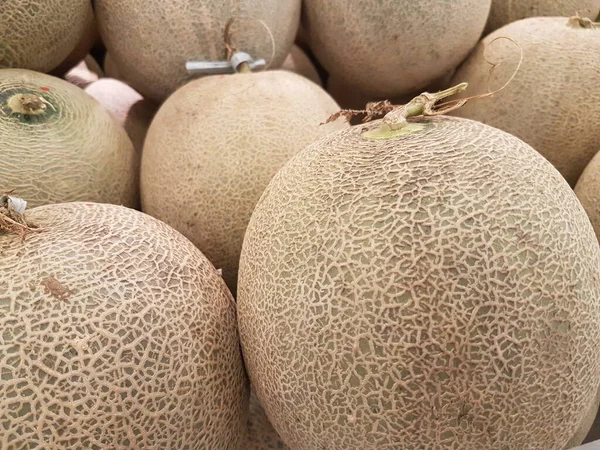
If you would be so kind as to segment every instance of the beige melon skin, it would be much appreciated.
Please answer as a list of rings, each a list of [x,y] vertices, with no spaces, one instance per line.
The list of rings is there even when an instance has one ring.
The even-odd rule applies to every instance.
[[[122,125],[132,141],[139,154],[141,154],[146,134],[152,120],[158,108],[155,103],[145,99],[137,92],[132,88],[123,82],[110,78],[103,78],[85,87],[85,92],[93,97],[112,114],[115,119]]]
[[[105,56],[103,66],[104,72],[107,77],[119,80],[125,82],[122,78],[123,78],[118,67],[108,51]]]
[[[299,74],[321,86],[322,86],[322,81],[313,63],[303,50],[298,45],[294,45],[291,50],[289,55],[285,60],[281,68],[283,70],[287,70]]]
[[[378,128],[380,121],[326,136],[297,155],[278,172],[257,204],[248,227],[241,256],[238,295],[238,324],[244,357],[252,386],[272,423],[286,443],[295,450],[415,450],[535,450],[562,449],[581,422],[598,389],[600,363],[600,249],[585,213],[562,176],[532,148],[509,134],[474,121],[443,117],[415,120],[426,128],[398,138],[368,141],[361,133]]]
[[[557,168],[570,184],[574,186],[585,167],[600,147],[600,133],[596,130],[600,113],[600,90],[598,86],[600,67],[600,29],[584,28],[568,24],[569,19],[560,17],[542,17],[525,19],[505,26],[486,37],[456,73],[451,83],[469,82],[469,96],[488,92],[488,84],[492,90],[501,87],[514,73],[521,53],[513,43],[505,39],[491,42],[498,37],[509,37],[520,45],[523,51],[523,63],[515,78],[505,89],[488,99],[470,102],[453,114],[483,122],[513,134],[529,144],[551,162]],[[490,66],[485,59],[498,64],[490,79]]]
[[[250,396],[249,406],[248,431],[243,447],[244,450],[290,450],[281,439],[267,417],[264,410],[253,391]]]
[[[86,16],[82,36],[81,36],[77,45],[65,59],[55,68],[49,73],[53,75],[61,77],[76,66],[80,61],[86,57],[92,48],[100,39],[98,27],[96,22],[91,3],[90,2]]]
[[[312,50],[320,62],[328,72],[337,76],[346,84],[354,87],[367,94],[386,97],[403,95],[423,88],[460,64],[476,44],[484,28],[489,12],[491,0],[460,0],[450,1],[428,0],[305,0],[303,22]]]
[[[281,67],[293,44],[300,19],[300,0],[172,0],[168,2],[161,0],[147,0],[141,9],[138,0],[95,0],[96,12],[102,36],[108,50],[120,70],[124,80],[144,96],[160,103],[179,87],[195,77],[187,73],[185,63],[191,60],[226,60],[224,29],[231,17],[237,19],[232,28],[232,40],[238,50],[247,52],[256,59],[263,58],[269,62],[271,68]],[[260,21],[269,28],[272,37]]]
[[[90,11],[90,0],[44,0],[40,2],[33,2],[29,0],[4,0],[0,9],[0,68],[21,68],[47,72],[59,65],[75,48],[86,30],[86,19]]]
[[[507,24],[529,17],[550,16],[570,16],[578,14],[582,17],[588,17],[594,20],[600,13],[600,0],[492,0],[492,4],[485,34],[487,34]]]
[[[142,158],[141,178],[142,206],[144,211],[172,226],[194,242],[216,267],[222,269],[224,278],[234,294],[236,290],[238,262],[245,230],[255,204],[273,176],[290,158],[309,144],[328,133],[348,125],[341,123],[318,126],[340,109],[327,93],[313,82],[288,71],[265,71],[267,72],[207,77],[192,82],[181,88],[164,103],[154,118],[147,135]]]
[[[118,204],[133,207],[139,204],[139,157],[125,131],[99,103],[79,88],[65,81],[48,75],[21,69],[0,69],[0,135],[2,139],[2,164],[0,168],[0,182],[8,189],[13,189],[33,207],[45,204],[75,201],[87,201]],[[21,94],[42,98],[45,106],[42,114],[27,117],[12,110],[9,104],[12,97]]]
[[[600,153],[597,152],[583,172],[575,187],[575,192],[590,220],[598,238],[600,241]]]
[[[600,404],[600,388],[597,394],[590,406],[589,406],[581,424],[575,433],[564,448],[564,450],[568,450],[580,445],[585,441],[589,441],[587,437],[595,424]]]
[[[238,450],[245,429],[249,389],[243,367],[236,329],[235,304],[224,283],[208,260],[185,238],[168,226],[139,212],[119,206],[83,203],[41,206],[26,213],[26,218],[43,228],[45,232],[29,234],[23,243],[19,235],[0,232],[0,270],[3,276],[0,282],[0,337],[2,381],[0,385],[0,409],[3,413],[0,448],[46,448],[67,449],[164,450],[193,449]]]

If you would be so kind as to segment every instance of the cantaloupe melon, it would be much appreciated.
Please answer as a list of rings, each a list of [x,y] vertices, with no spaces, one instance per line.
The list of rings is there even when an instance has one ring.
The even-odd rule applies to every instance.
[[[578,14],[583,17],[587,17],[593,20],[600,14],[600,0],[496,0],[492,0],[492,5],[486,29],[487,34],[507,24],[529,17],[552,16],[570,16]]]
[[[236,19],[231,29],[233,43],[238,50],[248,52],[254,59],[265,58],[272,68],[280,67],[291,49],[298,26],[300,14],[300,0],[222,0],[217,2],[206,0],[146,0],[142,9],[138,0],[95,0],[96,10],[102,36],[108,50],[128,83],[144,96],[160,102],[180,86],[193,78],[186,70],[185,63],[190,60],[225,60],[227,55],[224,38],[224,29],[230,19]]]
[[[217,268],[222,269],[224,278],[234,294],[237,282],[238,262],[245,230],[252,211],[261,194],[275,173],[295,154],[314,141],[330,132],[346,125],[339,123],[318,126],[339,108],[327,93],[314,83],[296,74],[285,71],[267,71],[265,72],[206,77],[192,82],[181,88],[162,105],[150,126],[143,151],[141,177],[142,205],[144,211],[168,223],[195,243]]]
[[[301,14],[301,19],[296,36],[295,40],[295,44],[305,51],[310,48],[309,47],[309,43],[306,29],[302,22],[302,16]]]
[[[112,449],[239,449],[245,431],[249,390],[236,333],[235,304],[223,281],[209,262],[188,240],[166,225],[144,214],[119,206],[88,203],[46,205],[31,210],[24,216],[44,231],[27,235],[24,242],[18,234],[0,231],[0,312],[0,372],[1,448]]]
[[[311,48],[319,61],[329,73],[340,78],[343,83],[373,96],[392,97],[410,93],[424,87],[453,69],[461,63],[476,44],[484,28],[489,13],[491,0],[460,0],[450,1],[428,0],[379,0],[375,1],[339,0],[305,0],[304,7],[305,19],[303,23],[306,28]]]
[[[471,94],[481,94],[500,87],[511,77],[520,59],[520,50],[510,40],[495,38],[504,37],[512,39],[522,48],[523,54],[522,66],[512,81],[506,88],[489,99],[469,103],[454,113],[458,116],[474,119],[506,131],[522,139],[552,162],[573,187],[586,165],[600,148],[600,134],[597,130],[598,120],[600,116],[600,90],[598,84],[600,69],[600,29],[587,28],[566,18],[555,17],[527,18],[510,24],[485,37],[455,75],[452,84],[464,81],[469,83]],[[490,77],[490,63],[498,64]]]
[[[99,32],[91,3],[88,6],[88,11],[86,15],[83,34],[80,38],[78,43],[68,56],[55,68],[49,72],[52,75],[61,77],[75,67],[81,60],[85,58],[94,46],[100,39]]]
[[[91,8],[89,0],[45,0],[41,1],[21,0],[2,1],[0,12],[0,68],[22,68],[45,72],[52,70],[62,62],[75,48],[86,31],[86,20]]]
[[[600,411],[598,411],[595,418],[591,428],[586,436],[584,440],[584,443],[594,442],[595,441],[600,440]]]
[[[0,69],[0,133],[2,137],[0,173],[0,183],[15,189],[17,193],[28,200],[30,207],[51,203],[59,203],[79,200],[137,206],[139,201],[138,185],[139,157],[125,131],[98,102],[77,87],[63,80],[47,75],[23,69]]]
[[[95,98],[106,110],[110,112],[123,127],[128,134],[139,154],[141,154],[146,134],[152,120],[158,108],[156,104],[144,98],[132,88],[123,82],[110,78],[103,78],[89,85],[85,88],[85,92]]]
[[[64,79],[70,83],[75,85],[83,89],[103,77],[103,72],[97,61],[90,55],[88,55],[82,60],[65,75]]]
[[[322,86],[322,81],[314,65],[310,59],[302,49],[296,45],[294,45],[291,50],[288,56],[285,60],[281,68],[298,74],[307,78],[319,85]]]
[[[580,424],[600,385],[600,250],[590,223],[571,189],[553,166],[519,138],[475,121],[449,117],[412,118],[402,128],[393,111],[387,117],[387,132],[379,121],[330,134],[300,152],[278,172],[259,201],[247,228],[241,257],[238,293],[238,324],[245,362],[253,388],[277,432],[292,449],[362,450],[366,449],[539,450],[562,449]]]
[[[583,420],[581,424],[573,436],[564,448],[564,450],[568,450],[580,445],[584,442],[591,429],[594,424],[599,409],[600,403],[600,389],[596,396],[591,404],[587,410]]]
[[[103,69],[106,77],[116,79],[125,82],[118,67],[108,51],[105,55],[103,66]]]
[[[600,151],[592,159],[583,172],[575,187],[575,192],[586,212],[592,224],[599,241],[600,239]]]
[[[246,450],[290,450],[281,439],[271,424],[255,394],[252,392],[250,398],[249,405],[248,428],[248,433],[242,449]]]

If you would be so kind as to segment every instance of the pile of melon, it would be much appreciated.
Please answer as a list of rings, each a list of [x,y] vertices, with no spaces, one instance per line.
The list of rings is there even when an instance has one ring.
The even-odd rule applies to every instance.
[[[600,0],[382,0],[375,2],[352,0],[10,0],[0,6],[0,449],[240,450],[592,450],[600,430]]]

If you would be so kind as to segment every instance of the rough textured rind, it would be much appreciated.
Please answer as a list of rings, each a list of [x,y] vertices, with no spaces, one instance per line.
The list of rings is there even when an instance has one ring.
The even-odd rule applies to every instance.
[[[75,203],[45,206],[28,211],[26,217],[47,231],[28,235],[23,243],[18,235],[0,233],[0,365],[1,370],[0,397],[0,448],[155,450],[238,450],[245,429],[249,392],[236,333],[235,305],[230,293],[212,265],[189,241],[166,225],[139,212],[113,205]]]
[[[174,227],[195,243],[217,268],[222,269],[224,278],[234,294],[236,289],[238,264],[244,233],[255,204],[273,176],[290,158],[309,144],[328,133],[346,126],[342,122],[318,126],[340,108],[323,89],[303,77],[287,71],[267,71],[261,73],[206,77],[190,83],[180,89],[164,103],[156,115],[148,132],[142,158],[141,183],[143,210]]]
[[[95,18],[92,7],[90,2],[88,8],[88,12],[86,16],[83,35],[81,36],[77,45],[67,57],[54,69],[49,74],[60,77],[61,77],[78,64],[83,59],[86,57],[92,48],[100,39],[98,27]]]
[[[575,447],[581,445],[585,441],[593,426],[599,409],[600,403],[600,389],[598,393],[593,400],[592,404],[588,407],[587,411],[581,424],[573,436],[564,448],[564,450],[569,450]]]
[[[595,441],[600,440],[600,411],[598,411],[595,418],[593,423],[588,433],[585,438],[584,443],[594,442]]]
[[[246,450],[289,450],[269,421],[262,406],[253,391],[250,397],[249,407],[248,428],[248,433],[242,449]]]
[[[232,18],[237,19],[232,28],[233,42],[238,50],[250,53],[254,59],[265,58],[273,69],[280,67],[288,54],[294,41],[300,18],[300,0],[167,0],[146,0],[142,9],[139,5],[139,0],[95,0],[96,10],[102,36],[109,52],[122,73],[124,80],[144,96],[156,101],[161,101],[183,84],[194,78],[185,70],[185,62],[191,60],[226,60],[226,52],[223,33],[228,21]],[[260,20],[268,27],[272,35],[272,39]]]
[[[99,103],[77,87],[63,80],[36,72],[17,69],[0,69],[0,123],[1,149],[0,182],[6,189],[15,189],[21,197],[26,198],[31,207],[52,203],[75,201],[87,201],[138,206],[139,202],[139,157],[125,131],[102,107]],[[19,114],[14,114],[7,104],[12,95],[20,93],[33,94],[42,98],[47,102],[44,114],[27,118]]]
[[[291,49],[290,53],[284,62],[281,68],[284,70],[290,71],[309,79],[322,87],[322,81],[313,63],[302,49],[295,44]]]
[[[489,12],[491,0],[458,0],[450,1],[428,0],[305,0],[303,22],[314,54],[329,73],[334,74],[347,84],[367,94],[386,97],[407,94],[424,87],[453,69],[461,63],[476,44],[484,28]]]
[[[578,14],[582,17],[587,17],[595,20],[600,13],[600,0],[492,0],[492,4],[488,21],[485,32],[487,34],[507,24],[529,17],[552,16],[573,16]]]
[[[575,187],[575,192],[587,214],[593,226],[597,237],[600,241],[600,153],[596,153],[581,175]]]
[[[248,226],[241,257],[238,296],[238,323],[244,357],[253,388],[277,432],[294,450],[382,450],[561,450],[581,422],[598,389],[600,363],[600,249],[583,208],[558,172],[529,146],[513,136],[475,121],[443,117],[414,121],[426,127],[409,135],[387,140],[366,140],[361,133],[379,126],[379,121],[326,136],[297,155],[278,172],[258,203]]]
[[[600,29],[588,29],[569,25],[567,18],[558,17],[527,18],[508,25],[487,36],[459,69],[452,80],[451,86],[465,81],[469,83],[468,95],[476,95],[501,87],[514,73],[521,53],[514,43],[504,39],[491,42],[498,37],[507,37],[518,43],[523,51],[523,63],[513,81],[502,91],[491,98],[470,102],[452,114],[477,120],[509,132],[525,141],[555,165],[555,166],[573,187],[586,165],[600,148],[600,134],[597,130],[598,120],[600,116],[600,90],[598,84],[600,69]],[[490,65],[486,60],[498,64],[490,78]]]
[[[107,52],[105,55],[103,67],[104,69],[105,76],[111,78],[119,80],[125,83],[127,82],[122,79],[123,78],[119,69],[113,58],[109,55],[111,54]]]
[[[103,78],[89,85],[85,88],[85,92],[93,97],[112,114],[123,127],[128,134],[139,154],[141,155],[146,134],[152,120],[158,108],[155,103],[145,99],[132,88],[123,82],[110,78]]]
[[[7,0],[2,2],[0,9],[0,68],[22,68],[45,72],[52,70],[62,62],[74,49],[86,31],[86,19],[91,9],[89,0],[44,0],[40,1],[20,0]]]

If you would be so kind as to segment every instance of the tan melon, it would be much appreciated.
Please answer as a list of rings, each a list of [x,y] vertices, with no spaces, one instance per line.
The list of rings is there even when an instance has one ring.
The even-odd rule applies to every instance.
[[[587,214],[598,238],[600,241],[600,153],[596,153],[581,175],[575,187],[575,192]]]
[[[139,157],[125,131],[99,103],[79,88],[63,80],[36,72],[19,69],[0,69],[0,134],[2,138],[2,163],[0,167],[0,180],[4,185],[14,189],[29,201],[31,207],[52,203],[59,203],[79,200],[137,206],[139,201],[138,186]]]
[[[26,235],[25,241],[17,234],[0,231],[0,270],[3,276],[0,282],[0,342],[4,350],[0,355],[2,382],[0,389],[0,408],[3,412],[0,448],[184,449],[234,450],[240,448],[247,419],[248,386],[236,333],[235,304],[223,281],[208,260],[186,239],[170,227],[144,214],[120,206],[88,203],[45,205],[26,212],[25,218],[44,231]]]
[[[301,19],[298,29],[298,31],[295,40],[295,45],[299,46],[303,51],[307,51],[309,48],[309,44],[308,37],[305,26],[303,24]]]
[[[600,15],[600,0],[496,0],[492,0],[492,5],[486,29],[487,34],[505,25],[528,17],[551,16],[570,16],[578,14],[583,17],[587,17],[593,20]]]
[[[578,23],[569,25],[569,19],[541,17],[525,19],[508,25],[487,36],[455,74],[452,84],[464,81],[469,83],[470,94],[481,94],[500,87],[513,75],[520,57],[520,51],[513,42],[504,39],[493,42],[497,37],[508,37],[518,43],[523,51],[523,63],[515,78],[506,88],[489,99],[470,103],[457,111],[455,115],[480,121],[506,131],[522,139],[552,162],[573,187],[582,171],[600,147],[600,135],[597,131],[597,119],[600,115],[600,92],[598,85],[600,66],[600,29],[586,28]],[[490,77],[490,65],[486,60],[498,64]],[[557,51],[557,44],[566,51]]]
[[[162,105],[154,119],[148,132],[142,158],[141,185],[143,210],[174,227],[195,243],[217,268],[222,269],[224,278],[234,294],[237,283],[238,262],[245,230],[252,211],[261,194],[275,173],[293,156],[309,144],[328,133],[347,125],[336,123],[319,126],[339,108],[327,93],[313,82],[288,71],[267,71],[260,73],[252,73],[207,77],[192,82],[181,88]]]
[[[319,85],[322,86],[322,81],[314,65],[310,59],[302,49],[295,44],[291,49],[290,53],[284,62],[281,68],[298,74],[307,78]]]
[[[257,204],[246,232],[240,264],[238,296],[238,324],[244,358],[254,391],[281,437],[293,449],[361,450],[365,449],[538,450],[561,449],[581,423],[596,393],[600,379],[600,250],[589,221],[571,189],[557,171],[527,144],[507,133],[474,121],[450,117],[412,118],[402,127],[396,110],[387,116],[387,132],[379,121],[330,134],[300,152],[278,172]]]
[[[91,6],[89,0],[45,0],[41,2],[32,2],[28,0],[12,0],[3,2],[0,11],[0,68],[22,68],[45,72],[52,70],[62,62],[75,48],[86,31],[86,19],[89,15]]]
[[[83,36],[82,34],[77,45],[67,57],[64,61],[63,61],[54,69],[49,73],[55,76],[61,77],[75,67],[80,61],[86,57],[92,48],[100,39],[99,32],[91,4],[90,2],[85,20]]]
[[[104,72],[106,77],[116,79],[125,82],[118,67],[108,52],[105,55],[103,66]]]
[[[88,55],[67,73],[64,78],[67,81],[83,89],[103,77],[103,72],[97,61],[90,55]]]
[[[183,84],[193,78],[186,70],[185,63],[191,60],[225,60],[227,54],[223,36],[225,26],[232,17],[236,19],[231,29],[233,42],[238,50],[248,52],[254,59],[265,58],[273,69],[280,67],[287,56],[293,44],[300,18],[300,0],[262,0],[258,2],[250,0],[223,0],[218,2],[206,0],[149,0],[144,2],[144,7],[140,8],[138,0],[96,0],[96,11],[102,36],[108,50],[127,82],[144,96],[160,102]]]
[[[251,393],[249,405],[248,432],[243,448],[245,450],[289,450],[278,434],[271,424],[255,394]]]
[[[346,85],[353,86],[366,94],[388,98],[408,94],[425,87],[460,64],[476,44],[484,28],[492,0],[458,0],[452,1],[426,0],[380,0],[360,1],[334,0],[305,0],[305,25],[312,50],[319,61],[329,73],[336,76]]]
[[[564,450],[568,450],[582,444],[590,433],[594,424],[599,410],[600,402],[600,389],[587,411],[581,424],[573,436],[564,448]]]
[[[85,88],[85,92],[95,98],[106,110],[110,112],[123,127],[128,134],[139,154],[141,154],[146,134],[152,120],[158,108],[156,104],[144,98],[132,88],[123,82],[110,78],[103,78],[89,85]]]
[[[598,411],[595,416],[594,421],[588,433],[585,438],[584,443],[594,442],[595,441],[600,440],[600,411]]]

